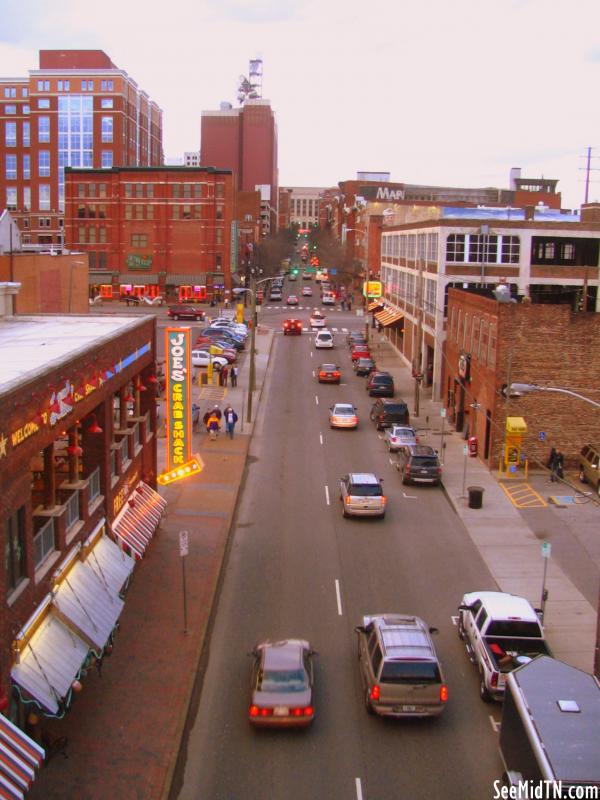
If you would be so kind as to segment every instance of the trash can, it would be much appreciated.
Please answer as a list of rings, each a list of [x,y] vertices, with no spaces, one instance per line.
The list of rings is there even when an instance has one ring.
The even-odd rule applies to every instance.
[[[479,486],[469,486],[468,489],[468,507],[474,509],[478,509],[482,508],[482,502],[483,498],[484,488]]]
[[[200,381],[203,386],[208,384],[208,377],[206,372],[202,372],[200,376]]]

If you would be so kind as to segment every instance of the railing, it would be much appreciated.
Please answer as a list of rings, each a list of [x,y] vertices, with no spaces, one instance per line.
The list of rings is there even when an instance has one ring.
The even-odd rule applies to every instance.
[[[71,494],[65,503],[66,509],[66,514],[65,527],[67,531],[79,521],[79,514],[80,510],[79,503],[79,492],[77,491]]]
[[[49,554],[55,550],[54,518],[49,518],[47,521],[33,537],[33,548],[34,568],[37,569]]]
[[[89,494],[89,503],[93,502],[100,494],[100,467],[98,467],[88,476]]]
[[[117,454],[116,449],[112,449],[110,453],[111,476],[118,476],[117,465]]]
[[[129,436],[124,436],[120,443],[119,442],[119,446],[121,453],[121,465],[125,464],[126,462],[130,460],[129,449]]]
[[[133,442],[134,448],[138,447],[141,444],[140,439],[140,425],[137,421],[132,427],[133,431]]]

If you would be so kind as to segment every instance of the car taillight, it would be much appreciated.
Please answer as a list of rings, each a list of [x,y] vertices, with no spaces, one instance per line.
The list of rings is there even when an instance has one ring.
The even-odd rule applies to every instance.
[[[371,689],[370,694],[370,699],[377,701],[380,697],[380,688],[378,685],[374,685]]]
[[[340,372],[338,371],[336,371],[332,373],[333,377],[339,378],[340,376]]]
[[[493,687],[497,687],[498,683],[498,674],[497,672],[493,672],[491,680],[491,684]]]
[[[322,371],[319,373],[319,377],[325,377],[327,373],[326,373]]]
[[[381,498],[382,504],[386,505],[387,500],[386,496],[382,495]]]
[[[298,717],[305,716],[310,716],[315,712],[312,706],[308,706],[306,707],[299,707],[290,709],[290,715]]]
[[[349,495],[347,495],[345,500],[346,504],[350,504],[351,502],[351,496]]]
[[[447,685],[443,684],[440,687],[440,701],[443,702],[447,702],[448,698],[448,689]]]
[[[253,705],[254,706],[251,706],[249,710],[249,714],[251,717],[255,717],[259,715],[259,709],[257,706]]]

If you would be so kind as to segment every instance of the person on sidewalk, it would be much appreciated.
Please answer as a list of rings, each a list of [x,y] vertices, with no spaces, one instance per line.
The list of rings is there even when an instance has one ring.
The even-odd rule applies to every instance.
[[[220,422],[222,417],[222,413],[220,409],[218,404],[215,404],[212,409],[206,411],[203,417],[203,421],[204,425],[208,428],[208,421],[211,415],[215,415]]]
[[[220,429],[220,423],[219,419],[213,411],[209,417],[207,423],[207,429],[209,436],[210,440],[216,440]]]
[[[231,368],[230,372],[231,380],[231,386],[235,388],[237,385],[238,369],[234,364]]]
[[[192,406],[192,431],[197,430],[198,425],[199,421],[199,414],[200,408],[197,404],[193,403]]]
[[[229,404],[224,411],[224,419],[226,428],[226,432],[228,436],[232,439],[234,438],[234,429],[236,424],[238,420],[238,415]]]
[[[227,365],[223,365],[220,371],[220,383],[223,387],[227,387],[228,374],[229,372]]]

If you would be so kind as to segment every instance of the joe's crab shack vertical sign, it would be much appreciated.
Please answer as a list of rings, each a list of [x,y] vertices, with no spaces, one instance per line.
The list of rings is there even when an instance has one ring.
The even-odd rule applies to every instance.
[[[167,444],[167,469],[171,470],[188,462],[191,456],[191,381],[192,377],[191,366],[190,328],[173,328],[167,327],[165,332],[166,374],[166,422]]]

